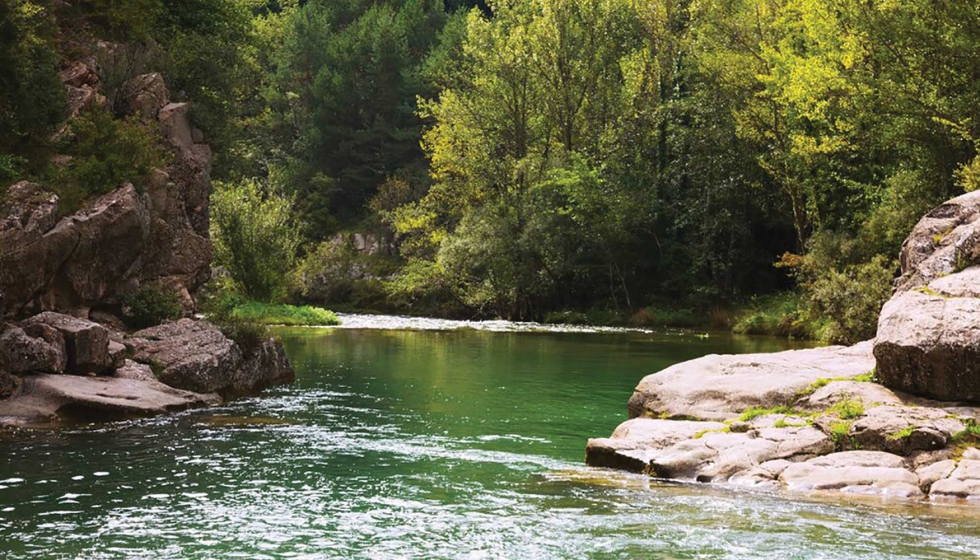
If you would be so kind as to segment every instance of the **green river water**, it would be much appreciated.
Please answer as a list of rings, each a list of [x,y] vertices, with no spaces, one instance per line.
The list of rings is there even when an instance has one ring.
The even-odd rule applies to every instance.
[[[371,558],[521,559],[544,558],[752,558],[781,559],[976,558],[980,550],[980,515],[966,505],[844,500],[666,483],[583,466],[585,439],[609,434],[625,416],[627,399],[640,377],[677,362],[710,353],[780,350],[788,345],[775,340],[640,333],[436,331],[361,329],[279,329],[298,376],[296,384],[216,409],[124,423],[0,435],[0,558]]]

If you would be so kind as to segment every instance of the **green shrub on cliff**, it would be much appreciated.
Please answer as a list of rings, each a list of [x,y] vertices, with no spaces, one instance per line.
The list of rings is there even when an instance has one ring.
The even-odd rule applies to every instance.
[[[139,190],[154,169],[166,166],[167,154],[160,145],[158,136],[151,128],[134,117],[126,119],[117,119],[105,108],[96,107],[71,121],[70,128],[71,141],[64,150],[73,157],[67,165],[56,174],[53,187],[62,199],[63,210],[73,211],[87,198],[110,192],[126,182],[132,182]]]
[[[57,57],[51,39],[55,28],[51,14],[45,3],[22,0],[0,0],[0,154],[30,155],[47,142],[47,138],[64,116],[64,90],[57,76]]]

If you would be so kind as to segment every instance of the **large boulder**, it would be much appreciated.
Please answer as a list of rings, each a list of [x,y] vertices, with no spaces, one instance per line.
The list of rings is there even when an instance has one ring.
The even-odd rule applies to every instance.
[[[173,387],[204,393],[218,393],[226,397],[253,393],[270,386],[292,381],[294,375],[279,343],[272,339],[263,341],[254,348],[243,350],[210,322],[183,319],[177,322],[166,324],[136,332],[127,342],[133,353],[133,360],[150,365],[159,380]]]
[[[102,421],[163,414],[192,408],[219,404],[221,399],[214,395],[204,395],[172,388],[154,380],[110,377],[87,377],[40,374],[23,377],[10,397],[0,401],[0,424],[11,425],[27,425],[59,420]]]
[[[46,325],[38,325],[33,328],[29,327],[28,331],[38,336],[33,336],[21,328],[13,325],[0,325],[0,370],[15,374],[33,371],[41,372],[60,373],[64,372],[67,365],[66,343],[62,334],[58,331]]]
[[[874,353],[877,360],[878,377],[884,385],[897,390],[941,400],[980,401],[980,283],[980,247],[980,192],[973,192],[953,199],[934,209],[921,219],[903,244],[901,256],[902,277],[896,282],[896,295],[885,304],[880,315]]]
[[[890,388],[935,399],[951,401],[980,401],[980,299],[975,298],[975,291],[980,288],[980,266],[953,275],[933,280],[922,289],[900,292],[885,304],[880,315],[874,353],[877,360],[877,374],[882,383]]]
[[[45,312],[28,319],[23,323],[26,329],[42,329],[48,326],[58,331],[64,339],[65,349],[67,357],[65,371],[74,374],[99,373],[110,370],[117,359],[110,352],[109,332],[102,326],[93,322],[66,315],[50,312]]]
[[[875,367],[870,341],[851,347],[831,347],[790,351],[771,354],[725,355],[711,355],[676,365],[642,379],[629,402],[628,409],[630,418],[646,415],[656,417],[720,420],[730,419],[753,407],[790,406],[814,383],[822,379],[847,379],[867,374]]]
[[[897,284],[898,291],[902,292],[921,287],[963,268],[965,263],[976,263],[980,257],[980,191],[975,191],[950,200],[929,212],[916,225],[903,244],[900,257],[902,275]]]

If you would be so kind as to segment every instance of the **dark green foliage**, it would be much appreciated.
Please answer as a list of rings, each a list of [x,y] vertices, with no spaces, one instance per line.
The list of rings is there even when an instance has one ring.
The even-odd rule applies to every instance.
[[[57,56],[51,43],[54,28],[48,1],[0,0],[0,153],[21,156],[32,156],[47,142],[47,137],[64,117],[64,92],[57,75]],[[4,155],[9,165],[10,155]]]
[[[149,287],[129,295],[123,296],[122,301],[125,311],[124,318],[126,325],[135,330],[146,328],[160,324],[166,321],[179,319],[184,311],[176,294]]]
[[[117,120],[107,109],[96,107],[71,121],[70,129],[72,140],[64,149],[73,157],[65,168],[58,172],[53,187],[63,200],[63,210],[71,211],[87,198],[112,191],[126,182],[131,182],[140,189],[144,181],[148,179],[153,169],[165,167],[167,154],[160,146],[158,137],[152,128],[135,117]]]
[[[236,343],[246,355],[252,352],[258,348],[265,342],[271,338],[270,332],[267,326],[259,323],[229,320],[217,323],[217,325],[223,334]]]

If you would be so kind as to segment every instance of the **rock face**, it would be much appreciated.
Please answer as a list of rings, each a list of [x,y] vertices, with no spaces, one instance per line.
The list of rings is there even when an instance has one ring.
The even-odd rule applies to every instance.
[[[0,329],[0,371],[17,374],[32,371],[37,371],[55,373],[63,373],[67,365],[67,357],[64,338],[57,330],[33,329],[27,329],[39,336],[33,336],[23,329],[13,325],[2,325]]]
[[[118,303],[118,297],[148,285],[176,293],[192,308],[194,293],[208,280],[211,250],[208,234],[208,203],[211,153],[200,132],[191,125],[186,104],[169,104],[166,86],[158,73],[135,77],[125,89],[130,95],[125,105],[144,119],[158,123],[163,141],[171,146],[174,157],[166,170],[159,170],[141,192],[132,185],[109,185],[118,189],[88,202],[75,214],[59,218],[59,198],[38,186],[24,181],[10,187],[0,208],[0,316],[9,317],[52,310],[86,314],[91,308]],[[61,74],[67,88],[92,88],[97,86],[98,72],[80,63],[71,65]]]
[[[653,375],[645,377],[639,384],[629,402],[628,409],[631,418],[644,415],[707,420],[727,420],[752,407],[769,407],[794,404],[798,394],[820,379],[851,378],[867,374],[875,367],[870,341],[850,348],[833,347],[791,351],[779,353],[730,356],[711,355],[673,366]]]
[[[253,393],[267,387],[292,381],[294,373],[280,345],[271,339],[264,341],[255,348],[243,350],[212,324],[202,321],[184,319],[176,322],[138,331],[126,343],[132,348],[134,361],[152,365],[161,381],[171,386],[198,392],[214,393],[229,396]]]
[[[980,259],[980,192],[974,192],[949,201],[926,215],[915,227],[903,246],[901,261],[903,274],[897,285],[897,293],[884,307],[880,316],[874,352],[878,365],[878,374],[883,384],[897,390],[941,400],[980,401],[980,268],[976,264]]]

